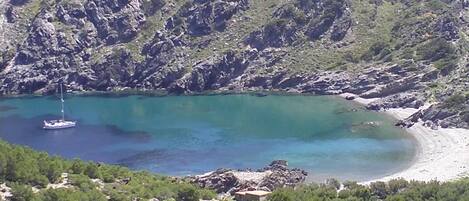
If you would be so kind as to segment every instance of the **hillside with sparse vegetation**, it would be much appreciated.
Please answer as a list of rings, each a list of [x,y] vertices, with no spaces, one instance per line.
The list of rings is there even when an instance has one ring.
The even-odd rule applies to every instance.
[[[468,82],[469,18],[469,3],[465,0],[421,0],[417,1],[399,0],[271,0],[267,1],[237,0],[9,0],[0,2],[1,19],[0,64],[0,95],[33,94],[55,94],[59,82],[65,84],[67,90],[79,93],[93,91],[156,92],[186,94],[215,92],[278,91],[298,93],[329,94],[352,93],[365,98],[382,98],[368,107],[375,110],[399,107],[410,107],[417,108],[428,102],[439,104],[413,117],[427,121],[431,127],[469,127],[467,119],[469,100],[462,101],[464,108],[453,108],[443,103],[453,95],[466,95]],[[410,127],[414,122],[410,119],[401,124]]]
[[[266,89],[285,89],[281,81],[299,74],[306,78],[320,72],[335,72],[344,70],[353,73],[364,73],[366,69],[397,65],[408,71],[425,74],[431,72],[433,94],[428,94],[425,98],[439,98],[442,84],[455,82],[448,77],[462,77],[467,63],[468,37],[467,22],[468,6],[466,1],[421,0],[417,1],[393,0],[282,0],[260,1],[241,0],[231,1],[199,0],[135,0],[113,1],[91,0],[8,0],[1,3],[0,7],[3,12],[0,66],[3,83],[0,89],[0,94],[37,93],[53,93],[55,83],[62,80],[72,91],[159,90],[181,93],[231,89],[244,90],[261,88]],[[308,91],[299,87],[306,80],[300,80],[286,86],[303,91]]]

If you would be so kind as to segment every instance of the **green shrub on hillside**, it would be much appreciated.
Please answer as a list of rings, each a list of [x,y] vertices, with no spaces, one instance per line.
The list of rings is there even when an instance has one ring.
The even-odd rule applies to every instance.
[[[201,196],[194,187],[190,187],[188,186],[179,190],[178,194],[177,195],[177,200],[180,201],[199,201],[201,198]]]
[[[455,49],[451,43],[446,41],[446,40],[441,38],[437,38],[429,41],[421,46],[417,49],[417,54],[421,60],[429,60],[433,62],[444,58],[448,58],[452,57],[455,53]]]
[[[90,179],[90,178],[84,175],[80,174],[72,174],[70,175],[69,176],[69,183],[70,183],[74,186],[79,188],[81,190],[86,191],[91,190],[96,188],[96,186]]]
[[[142,6],[144,11],[146,15],[153,15],[166,4],[165,0],[143,0],[143,6]]]
[[[433,11],[440,12],[444,12],[448,10],[449,9],[449,5],[445,2],[440,0],[428,0],[426,3],[426,7],[432,10]]]
[[[307,22],[307,18],[304,12],[299,9],[293,5],[291,4],[287,4],[282,8],[277,11],[278,13],[276,14],[280,17],[278,18],[289,19],[293,19],[296,23],[301,24],[303,24]]]
[[[23,185],[18,183],[12,183],[11,186],[11,190],[12,196],[11,201],[31,201],[36,200],[31,186],[27,185]]]
[[[361,60],[370,61],[374,59],[379,60],[385,59],[387,56],[391,54],[390,45],[387,43],[380,41],[373,43],[368,49],[366,52],[361,55]]]
[[[58,188],[60,189],[49,189],[45,191],[40,193],[38,196],[39,199],[43,201],[79,201],[107,201],[107,200],[104,194],[94,189],[89,191],[83,192],[85,191],[77,191],[70,189]]]
[[[71,163],[70,172],[76,174],[81,174],[85,171],[86,165],[84,162],[78,159],[74,159]]]
[[[34,151],[32,149],[21,146],[12,145],[0,140],[0,179],[1,183],[6,182],[8,186],[13,188],[14,199],[21,200],[36,201],[34,200],[49,201],[49,200],[74,201],[78,200],[85,201],[108,200],[104,197],[109,196],[113,200],[128,200],[157,198],[163,200],[174,198],[183,197],[187,200],[198,198],[210,199],[216,197],[213,191],[196,187],[184,182],[146,172],[133,172],[126,168],[122,167],[103,164],[97,164],[93,162],[84,162],[77,159],[73,160],[67,160],[57,157],[51,157],[47,153]],[[57,183],[62,180],[61,173],[69,173],[68,177],[69,182],[74,188],[64,189],[43,189],[50,183]],[[39,187],[39,193],[34,193],[31,198],[31,186]],[[92,181],[92,178],[98,179],[105,182],[103,184],[99,184]]]
[[[335,17],[341,15],[341,10],[344,5],[345,5],[345,1],[343,0],[325,0],[323,3],[323,5],[324,9],[323,14],[321,17],[322,20],[327,21],[333,21]]]
[[[88,176],[90,178],[94,179],[101,178],[101,174],[98,168],[97,164],[93,163],[89,163],[85,169],[84,174]]]
[[[342,190],[337,191],[329,186],[312,184],[312,185],[299,187],[294,189],[288,188],[278,189],[271,194],[268,199],[270,201],[303,201],[322,200],[345,201],[355,200],[360,201],[387,200],[385,201],[406,201],[413,200],[417,201],[426,200],[450,201],[465,200],[469,200],[469,179],[465,179],[455,182],[442,183],[434,181],[428,182],[408,182],[401,179],[397,179],[386,182],[378,182],[372,183],[368,186],[359,185],[355,182],[345,182]]]
[[[448,108],[454,108],[460,106],[465,102],[467,98],[464,95],[460,94],[455,94],[444,100],[443,105],[443,107]]]
[[[457,67],[458,60],[458,56],[455,48],[452,44],[444,39],[440,38],[436,38],[429,41],[417,48],[417,53],[418,59],[423,60],[428,60],[432,62],[436,68],[440,69],[443,75],[447,75],[450,72]]]

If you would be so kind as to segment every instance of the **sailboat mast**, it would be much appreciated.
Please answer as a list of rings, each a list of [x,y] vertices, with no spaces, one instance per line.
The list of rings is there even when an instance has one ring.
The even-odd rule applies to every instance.
[[[62,120],[65,120],[64,115],[64,104],[63,93],[62,84],[60,85],[61,97],[61,106]]]

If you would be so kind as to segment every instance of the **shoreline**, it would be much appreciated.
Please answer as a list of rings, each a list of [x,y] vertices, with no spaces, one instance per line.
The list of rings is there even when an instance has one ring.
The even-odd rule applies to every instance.
[[[442,182],[450,181],[469,176],[469,130],[458,128],[439,128],[436,130],[423,126],[423,122],[419,122],[409,128],[405,128],[405,131],[414,137],[417,143],[417,149],[415,158],[408,167],[398,172],[391,173],[380,178],[362,182],[359,184],[369,184],[372,182],[383,181],[385,182],[394,179],[402,178],[407,180],[424,181],[430,181],[434,180]],[[392,108],[381,112],[400,120],[405,119],[420,109],[413,108]],[[356,98],[352,101],[365,105],[378,99],[365,99],[353,94],[346,93],[339,95],[342,97],[353,96]],[[430,106],[427,105],[420,108],[421,109]]]
[[[423,126],[423,122],[419,122],[410,128],[403,129],[414,138],[416,143],[416,152],[414,158],[409,164],[396,172],[392,172],[378,178],[359,182],[361,184],[367,184],[378,181],[388,181],[394,179],[402,178],[407,180],[428,181],[435,180],[445,182],[465,177],[469,177],[469,129],[451,128],[439,128],[436,130]],[[412,108],[391,108],[380,112],[399,120],[405,119],[419,110]],[[352,101],[362,105],[366,105],[372,102],[381,99],[379,98],[366,99],[350,93],[345,93],[337,95],[343,98],[350,97],[356,97]],[[226,93],[230,95],[237,94],[264,95],[284,95],[286,94],[307,96],[312,94],[278,93],[263,93],[258,91],[243,93]],[[88,94],[78,94],[78,96],[94,94],[96,93],[90,93]],[[419,109],[425,108],[431,105],[427,104]],[[136,95],[123,93],[117,95]],[[212,95],[224,95],[219,92]],[[100,94],[113,94],[111,92]],[[194,95],[205,95],[203,94],[191,94]]]
[[[72,91],[64,93],[69,96],[84,97],[90,96],[109,97],[141,96],[156,97],[179,96],[216,96],[221,95],[246,95],[261,96],[259,97],[270,95],[293,96],[324,96],[319,94],[309,93],[301,93],[289,91],[273,90],[243,90],[239,91],[235,90],[216,90],[200,92],[184,93],[169,93],[163,90],[148,90],[144,91],[134,90],[119,90],[115,91]],[[52,96],[57,94],[34,94],[0,94],[0,99],[28,98],[32,98]]]

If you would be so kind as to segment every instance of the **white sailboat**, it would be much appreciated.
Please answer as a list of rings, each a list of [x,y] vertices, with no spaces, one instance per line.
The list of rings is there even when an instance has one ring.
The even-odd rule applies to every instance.
[[[44,120],[43,124],[44,122],[43,128],[46,129],[52,130],[56,129],[60,129],[71,128],[76,126],[76,121],[69,121],[65,120],[64,111],[64,102],[63,95],[62,84],[60,85],[61,97],[61,109],[62,119],[56,120],[50,120],[48,121]]]

